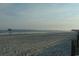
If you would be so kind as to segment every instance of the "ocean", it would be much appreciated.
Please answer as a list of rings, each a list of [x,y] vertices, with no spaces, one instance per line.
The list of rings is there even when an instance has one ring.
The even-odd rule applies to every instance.
[[[0,35],[4,35],[15,34],[32,34],[37,33],[41,34],[39,33],[43,34],[47,33],[52,34],[61,33],[66,31],[64,31],[52,30],[12,30],[11,33],[7,30],[0,30]]]

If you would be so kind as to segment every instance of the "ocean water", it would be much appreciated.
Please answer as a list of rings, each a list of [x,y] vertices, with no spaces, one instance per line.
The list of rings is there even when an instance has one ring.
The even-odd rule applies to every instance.
[[[0,33],[0,35],[4,35],[15,34],[29,34],[40,33],[48,33],[46,32],[16,32],[8,33],[10,32],[6,32],[4,33]]]
[[[41,34],[39,33],[43,34],[48,33],[49,34],[53,34],[65,32],[66,31],[58,31],[54,30],[50,31],[51,30],[44,30],[46,31],[42,30],[13,30],[11,33],[6,30],[0,30],[0,35],[4,35],[15,34],[32,34],[37,33]]]

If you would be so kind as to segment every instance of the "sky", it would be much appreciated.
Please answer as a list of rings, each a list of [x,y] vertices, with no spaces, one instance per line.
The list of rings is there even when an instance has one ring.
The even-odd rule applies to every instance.
[[[0,4],[0,29],[6,29],[10,28],[15,29],[29,29],[44,30],[66,30],[79,29],[79,4],[75,3],[69,3],[71,4],[65,3],[66,4],[62,3],[47,3],[49,4],[43,3],[3,3],[5,4],[1,3]]]

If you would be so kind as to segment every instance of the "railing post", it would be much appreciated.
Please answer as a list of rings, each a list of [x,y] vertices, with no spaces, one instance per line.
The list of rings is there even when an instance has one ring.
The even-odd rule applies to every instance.
[[[76,46],[75,48],[75,43],[73,39],[71,42],[71,56],[75,56],[76,48],[75,50]]]
[[[71,42],[71,56],[74,56],[79,54],[79,49],[78,51],[79,45],[79,31],[75,31],[77,32],[77,39],[75,41],[74,38]]]
[[[77,40],[76,51],[77,55],[79,55],[79,49],[78,51],[79,47],[79,31],[77,34]]]

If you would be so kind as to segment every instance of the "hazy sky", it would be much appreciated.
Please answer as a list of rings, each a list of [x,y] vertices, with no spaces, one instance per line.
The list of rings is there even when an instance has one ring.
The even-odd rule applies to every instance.
[[[59,4],[61,3],[57,4],[59,3],[55,4],[56,3],[49,4],[51,3],[47,4],[29,4],[25,3],[27,4],[0,4],[0,29],[5,29],[9,28],[18,29],[43,29],[58,30],[70,30],[75,28],[79,28],[79,4],[75,3],[76,4]]]

